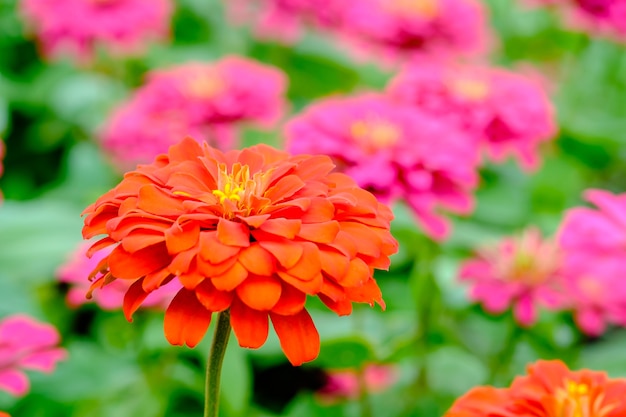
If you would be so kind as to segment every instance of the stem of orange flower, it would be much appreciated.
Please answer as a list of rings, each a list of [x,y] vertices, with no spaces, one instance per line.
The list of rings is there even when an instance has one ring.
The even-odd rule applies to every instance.
[[[211,347],[206,370],[205,393],[205,400],[204,417],[217,417],[219,413],[219,405],[220,385],[221,369],[231,330],[230,321],[230,315],[228,310],[218,313],[218,319]]]

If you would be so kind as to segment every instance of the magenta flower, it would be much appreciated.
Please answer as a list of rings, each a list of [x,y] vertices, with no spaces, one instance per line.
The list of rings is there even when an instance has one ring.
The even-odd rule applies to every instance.
[[[556,131],[553,108],[546,94],[540,84],[529,77],[502,69],[472,66],[459,66],[430,62],[423,62],[408,69],[391,81],[388,90],[392,98],[400,102],[415,106],[425,112],[448,120],[476,138],[492,159],[498,162],[510,155],[514,155],[525,169],[535,168],[539,163],[538,148],[541,143],[554,138]]]
[[[64,349],[56,347],[60,340],[59,332],[51,325],[40,323],[27,316],[21,315],[14,315],[0,320],[0,389],[6,391],[15,396],[22,396],[26,394],[30,387],[27,377],[23,370],[37,370],[43,372],[52,372],[58,361],[65,359],[67,353]]]
[[[559,233],[559,241],[564,253],[566,288],[571,307],[575,312],[575,318],[578,325],[586,334],[599,335],[604,332],[607,322],[626,327],[626,286],[623,282],[622,275],[626,267],[626,193],[617,195],[601,190],[588,190],[585,194],[585,199],[595,205],[598,209],[581,207],[569,210],[561,226]]]
[[[166,39],[169,35],[169,26],[173,5],[170,0],[22,0],[21,5],[21,12],[41,43],[45,56],[54,57],[67,55],[81,62],[90,60],[98,47],[104,47],[109,51],[115,53],[134,53],[145,48],[147,41]]]
[[[213,63],[194,62],[150,73],[146,84],[138,89],[130,100],[117,109],[104,127],[102,135],[103,146],[112,156],[115,162],[123,168],[132,167],[138,163],[148,163],[157,155],[166,152],[170,146],[183,137],[190,136],[199,141],[205,141],[222,150],[229,150],[237,145],[237,124],[252,122],[264,127],[271,127],[281,116],[285,106],[286,77],[280,70],[244,58],[231,56]]]
[[[353,369],[329,371],[325,385],[315,393],[322,403],[335,403],[344,400],[354,400],[359,398],[362,389],[360,385],[358,372]],[[369,393],[375,393],[384,391],[392,385],[398,380],[397,370],[393,367],[389,365],[372,365],[365,366],[362,377],[364,384],[364,389]]]
[[[486,247],[478,250],[475,258],[462,263],[459,274],[460,279],[470,284],[470,298],[482,304],[486,311],[496,314],[501,313],[513,306],[515,321],[524,326],[531,326],[537,320],[537,307],[559,308],[562,303],[561,286],[562,281],[561,268],[562,255],[559,248],[553,241],[543,238],[537,229],[532,228],[527,230],[518,237],[504,239],[495,245]]]
[[[473,55],[484,52],[487,46],[487,32],[486,11],[480,2],[472,0],[362,0],[350,2],[342,12],[342,32],[358,47],[359,51],[368,53],[378,59],[382,56],[393,59],[399,57],[404,58],[424,54],[434,54],[440,56]]]
[[[79,246],[68,261],[60,267],[57,273],[59,281],[70,285],[67,296],[67,301],[70,306],[77,307],[90,301],[94,302],[105,310],[113,310],[122,309],[124,297],[132,282],[124,280],[117,280],[94,292],[89,300],[86,295],[90,293],[91,282],[87,278],[111,252],[111,247],[95,252],[91,258],[87,257],[87,252],[92,243],[86,242]],[[165,291],[155,292],[148,295],[142,306],[146,308],[153,308],[165,310],[181,287],[174,282],[170,283],[162,287]],[[102,273],[98,273],[90,280],[92,281],[102,278]]]
[[[407,202],[424,228],[427,234],[438,239],[446,237],[449,231],[448,221],[437,212],[442,208],[461,214],[469,213],[473,207],[473,197],[471,193],[477,184],[477,168],[476,148],[470,139],[459,131],[410,107],[396,104],[379,95],[368,94],[350,98],[330,98],[314,104],[290,122],[286,127],[287,147],[292,153],[328,154],[343,171],[354,178],[360,186],[366,188],[384,201],[403,200]]]

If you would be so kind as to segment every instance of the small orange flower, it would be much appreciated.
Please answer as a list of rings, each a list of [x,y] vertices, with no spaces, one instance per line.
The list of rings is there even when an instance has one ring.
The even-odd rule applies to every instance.
[[[264,344],[268,335],[268,316],[271,321],[287,357],[294,366],[313,359],[319,354],[320,338],[305,305],[306,295],[316,295],[332,310],[340,315],[351,314],[352,302],[377,303],[384,307],[381,292],[373,276],[374,269],[388,269],[390,255],[397,251],[397,243],[389,233],[392,212],[343,174],[331,173],[334,166],[326,156],[292,156],[265,145],[259,145],[240,151],[222,152],[187,138],[149,165],[141,165],[134,171],[126,174],[122,182],[87,208],[83,234],[86,239],[99,235],[107,235],[92,245],[91,254],[112,244],[116,247],[95,269],[91,276],[102,273],[92,284],[91,291],[118,279],[133,281],[124,299],[124,313],[129,320],[148,294],[174,279],[183,285],[165,312],[165,336],[171,344],[194,346],[202,339],[210,323],[212,313],[229,310],[232,329],[242,347],[257,348]]]
[[[444,417],[512,417],[516,416],[539,417],[621,417],[626,416],[626,402],[622,401],[626,393],[626,379],[610,379],[606,373],[588,370],[570,371],[564,363],[558,360],[551,361],[538,361],[528,367],[528,375],[517,377],[513,382],[510,388],[500,389],[489,387],[477,387],[458,399]]]

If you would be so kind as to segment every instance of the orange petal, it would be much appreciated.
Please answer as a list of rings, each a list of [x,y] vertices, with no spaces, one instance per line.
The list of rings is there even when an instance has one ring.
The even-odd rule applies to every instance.
[[[237,295],[249,307],[256,310],[269,310],[273,308],[281,297],[281,283],[276,278],[269,276],[265,276],[249,275],[236,289]]]
[[[194,262],[197,255],[196,250],[189,250],[177,254],[173,258],[168,267],[168,269],[171,273],[175,275],[179,275],[189,270],[193,260]]]
[[[173,217],[185,213],[182,200],[175,197],[155,185],[145,185],[140,188],[139,193],[139,198],[137,204],[138,208],[147,212],[148,213],[156,215]]]
[[[198,241],[200,232],[200,228],[198,224],[194,222],[188,222],[181,225],[177,223],[175,223],[168,229],[164,232],[167,249],[170,254],[176,254],[194,247]]]
[[[271,310],[272,312],[283,315],[292,315],[297,313],[304,308],[306,300],[306,294],[292,286],[284,282],[283,283],[280,298]]]
[[[132,316],[134,313],[141,305],[148,295],[150,293],[143,290],[142,283],[142,279],[136,281],[131,285],[127,291],[124,296],[123,303],[123,311],[126,318],[129,322],[132,322]]]
[[[335,216],[336,209],[334,205],[329,201],[326,198],[318,197],[310,199],[310,203],[305,212],[299,218],[305,223],[317,223],[324,222],[332,220]]]
[[[348,233],[356,247],[358,252],[369,256],[376,257],[380,256],[382,244],[382,241],[380,237],[368,227],[359,223],[348,221],[350,222],[341,222],[341,230],[346,233]]]
[[[107,236],[97,241],[90,246],[85,255],[89,258],[91,258],[95,253],[116,243],[116,241]]]
[[[130,253],[136,252],[144,248],[163,242],[165,238],[162,232],[158,231],[136,229],[131,232],[122,239],[121,243],[124,249]]]
[[[315,179],[323,177],[333,170],[335,166],[330,158],[325,155],[319,155],[315,156],[308,156],[300,161],[293,173],[304,179]]]
[[[384,311],[386,307],[382,297],[382,293],[375,280],[371,278],[362,285],[358,287],[350,288],[346,288],[347,297],[353,301],[371,304],[369,306],[373,306],[375,302],[379,304]]]
[[[329,297],[319,293],[320,300],[330,309],[340,316],[350,315],[352,312],[352,302],[348,298],[344,298],[339,300],[334,300]]]
[[[223,262],[239,253],[241,249],[235,246],[230,246],[220,243],[217,237],[217,232],[209,231],[202,231],[199,238],[200,244],[200,255],[203,259],[208,261],[213,264],[218,264]]]
[[[284,281],[288,283],[303,292],[307,294],[312,295],[317,294],[321,290],[323,282],[323,278],[321,273],[320,273],[311,279],[305,281],[293,276],[286,272],[282,271],[277,271],[277,275]]]
[[[146,292],[150,292],[157,289],[162,285],[163,285],[166,280],[172,276],[172,275],[168,269],[162,269],[153,273],[146,275],[142,282],[142,287]]]
[[[230,309],[230,315],[231,325],[241,347],[250,348],[258,348],[264,344],[267,338],[269,329],[268,316],[267,312],[260,311],[249,308],[241,301],[234,299]]]
[[[319,335],[311,318],[306,309],[302,309],[300,312],[294,315],[285,316],[270,312],[270,316],[272,323],[280,341],[281,346],[286,356],[293,366],[298,366],[305,362],[312,361],[318,356],[320,348],[320,340]]]
[[[165,335],[168,341],[174,345],[182,345],[186,344],[190,347],[193,347],[199,343],[205,334],[210,324],[212,313],[203,306],[198,300],[194,292],[185,289],[181,289],[170,303],[165,313],[164,326]]]
[[[213,277],[221,275],[225,273],[237,263],[237,257],[232,257],[221,263],[215,265],[203,260],[201,257],[196,258],[197,266],[199,273],[208,278],[213,278]]]
[[[273,202],[277,202],[284,199],[290,197],[306,185],[298,176],[294,175],[288,175],[283,177],[279,180],[271,187],[265,192],[263,196],[269,199]]]
[[[275,240],[259,240],[259,245],[273,255],[281,266],[287,269],[294,267],[301,258],[303,254],[303,249],[301,245],[295,242],[290,241],[286,239],[279,239]]]
[[[210,280],[206,280],[195,288],[196,295],[201,304],[208,310],[212,312],[220,312],[229,308],[233,299],[233,293],[216,289]]]
[[[333,221],[328,221],[330,222],[307,224],[302,224],[298,236],[303,239],[314,242],[321,243],[332,243],[340,230],[339,222]]]
[[[302,242],[301,245],[303,250],[303,254],[298,262],[291,268],[289,268],[286,272],[293,276],[305,281],[310,280],[320,274],[321,268],[321,263],[318,246],[309,242]]]
[[[222,274],[211,277],[213,283],[217,289],[224,291],[232,291],[245,280],[248,276],[248,270],[244,267],[238,262],[235,262],[232,267]]]
[[[343,254],[329,247],[321,248],[319,254],[320,254],[321,268],[324,272],[338,281],[345,276],[348,271],[350,264],[349,258]]]
[[[184,137],[183,140],[174,145],[170,146],[168,150],[168,156],[171,161],[178,161],[197,160],[199,156],[203,155],[202,149],[197,141],[190,137]]]
[[[275,261],[272,255],[268,251],[264,249],[256,242],[247,248],[242,249],[239,255],[239,262],[249,271],[254,274],[269,276],[275,272]]]
[[[191,269],[179,275],[178,276],[178,280],[185,288],[189,290],[193,290],[207,278],[204,275],[196,269]]]
[[[166,267],[170,261],[170,257],[166,249],[164,244],[159,244],[142,249],[132,254],[128,253],[120,244],[115,248],[108,257],[110,271],[115,278],[130,279],[138,279],[159,269]]]
[[[301,226],[301,221],[298,219],[294,219],[276,218],[274,219],[269,219],[259,227],[259,229],[271,234],[284,237],[288,239],[294,239],[300,230]]]
[[[217,228],[217,238],[222,244],[231,246],[246,247],[250,246],[250,235],[248,226],[243,223],[235,222],[221,218],[218,223]]]
[[[346,287],[355,287],[360,286],[370,279],[372,274],[367,264],[361,259],[355,258],[350,261],[350,266],[348,272],[342,279],[337,281],[343,286]]]
[[[266,214],[262,215],[258,215],[245,217],[246,216],[235,216],[244,223],[248,225],[249,227],[256,228],[260,227],[266,220],[270,218],[270,214]]]

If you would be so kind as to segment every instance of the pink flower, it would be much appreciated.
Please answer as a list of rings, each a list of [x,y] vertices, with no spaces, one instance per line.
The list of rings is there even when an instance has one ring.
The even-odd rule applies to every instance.
[[[473,205],[473,198],[471,194],[477,183],[476,164],[476,148],[466,135],[410,107],[398,105],[374,93],[350,98],[330,98],[312,105],[287,125],[287,148],[294,153],[328,154],[343,171],[354,178],[360,185],[384,200],[404,199],[416,214],[417,218],[430,236],[440,239],[446,237],[449,228],[447,220],[437,213],[440,208],[463,214],[471,212]]]
[[[489,313],[501,313],[513,306],[515,320],[523,326],[531,326],[537,320],[537,306],[540,305],[551,308],[557,308],[562,304],[561,287],[561,254],[557,244],[548,239],[543,239],[538,229],[530,228],[516,238],[505,238],[496,245],[483,248],[477,251],[476,257],[463,263],[459,273],[460,279],[471,284],[470,298],[481,303]]]
[[[431,62],[421,62],[420,65],[412,66],[391,81],[388,91],[392,98],[400,102],[415,106],[425,112],[448,120],[476,138],[495,161],[500,161],[509,155],[515,156],[525,169],[535,168],[539,162],[538,148],[541,143],[554,138],[556,131],[553,108],[546,94],[539,83],[529,77],[502,69],[466,65],[460,66]]]
[[[581,29],[596,35],[612,37],[626,41],[626,0],[561,0],[563,12],[571,26]]]
[[[73,253],[71,259],[60,267],[57,273],[60,282],[71,284],[66,299],[71,306],[77,307],[90,301],[87,297],[90,292],[91,283],[89,279],[91,272],[108,256],[112,249],[111,247],[95,252],[91,258],[87,258],[87,252],[92,243],[84,242]],[[124,297],[133,282],[125,280],[117,280],[93,293],[91,300],[105,310],[113,310],[122,309]],[[147,308],[155,308],[165,310],[173,298],[181,287],[173,281],[163,287],[166,291],[150,293],[142,305]],[[92,281],[100,278],[102,274],[98,273],[90,280]]]
[[[598,207],[597,209],[580,207],[572,209],[567,213],[559,231],[559,241],[565,255],[565,271],[567,296],[570,300],[570,306],[574,309],[576,322],[585,333],[596,336],[604,332],[607,322],[626,326],[626,287],[621,276],[626,267],[626,193],[617,195],[601,190],[588,190],[585,194],[586,199]]]
[[[487,32],[486,11],[480,2],[473,0],[361,0],[347,3],[342,18],[343,22],[341,26],[342,32],[363,51],[368,52],[378,60],[382,56],[392,58],[402,57],[406,58],[420,54],[433,54],[446,56],[465,55],[473,55],[484,52],[487,46]]]
[[[344,400],[353,400],[358,398],[361,391],[358,371],[351,369],[328,372],[326,384],[321,389],[317,391],[317,395],[320,400],[325,403],[335,403]],[[395,383],[398,378],[397,372],[394,367],[387,365],[369,365],[364,368],[362,379],[363,377],[364,389],[370,393],[382,392]]]
[[[98,47],[102,46],[115,53],[133,53],[144,48],[147,41],[164,39],[169,35],[169,23],[172,13],[173,6],[170,0],[22,0],[21,5],[21,12],[41,42],[44,54],[50,57],[56,57],[60,55],[68,55],[79,61],[89,61]]]
[[[166,152],[169,147],[185,136],[190,136],[224,150],[233,148],[237,143],[236,125],[245,122],[253,122],[265,127],[271,126],[281,117],[285,104],[286,77],[280,70],[244,58],[231,56],[213,63],[194,62],[150,73],[146,84],[138,89],[130,100],[115,111],[103,129],[102,138],[103,145],[120,167],[129,168],[138,163],[148,163],[158,154]]]
[[[60,340],[59,332],[53,326],[40,323],[27,316],[21,315],[14,315],[3,319],[0,323],[0,388],[15,396],[22,396],[26,394],[30,387],[27,377],[22,369],[37,370],[43,372],[53,372],[57,362],[66,358],[66,350],[56,347]]]
[[[256,35],[262,38],[268,38],[290,43],[294,41],[300,36],[303,26],[322,27],[328,29],[336,26],[340,12],[344,4],[342,0],[259,0],[255,1],[245,0],[230,0],[225,4],[231,21],[240,25],[253,25]]]

